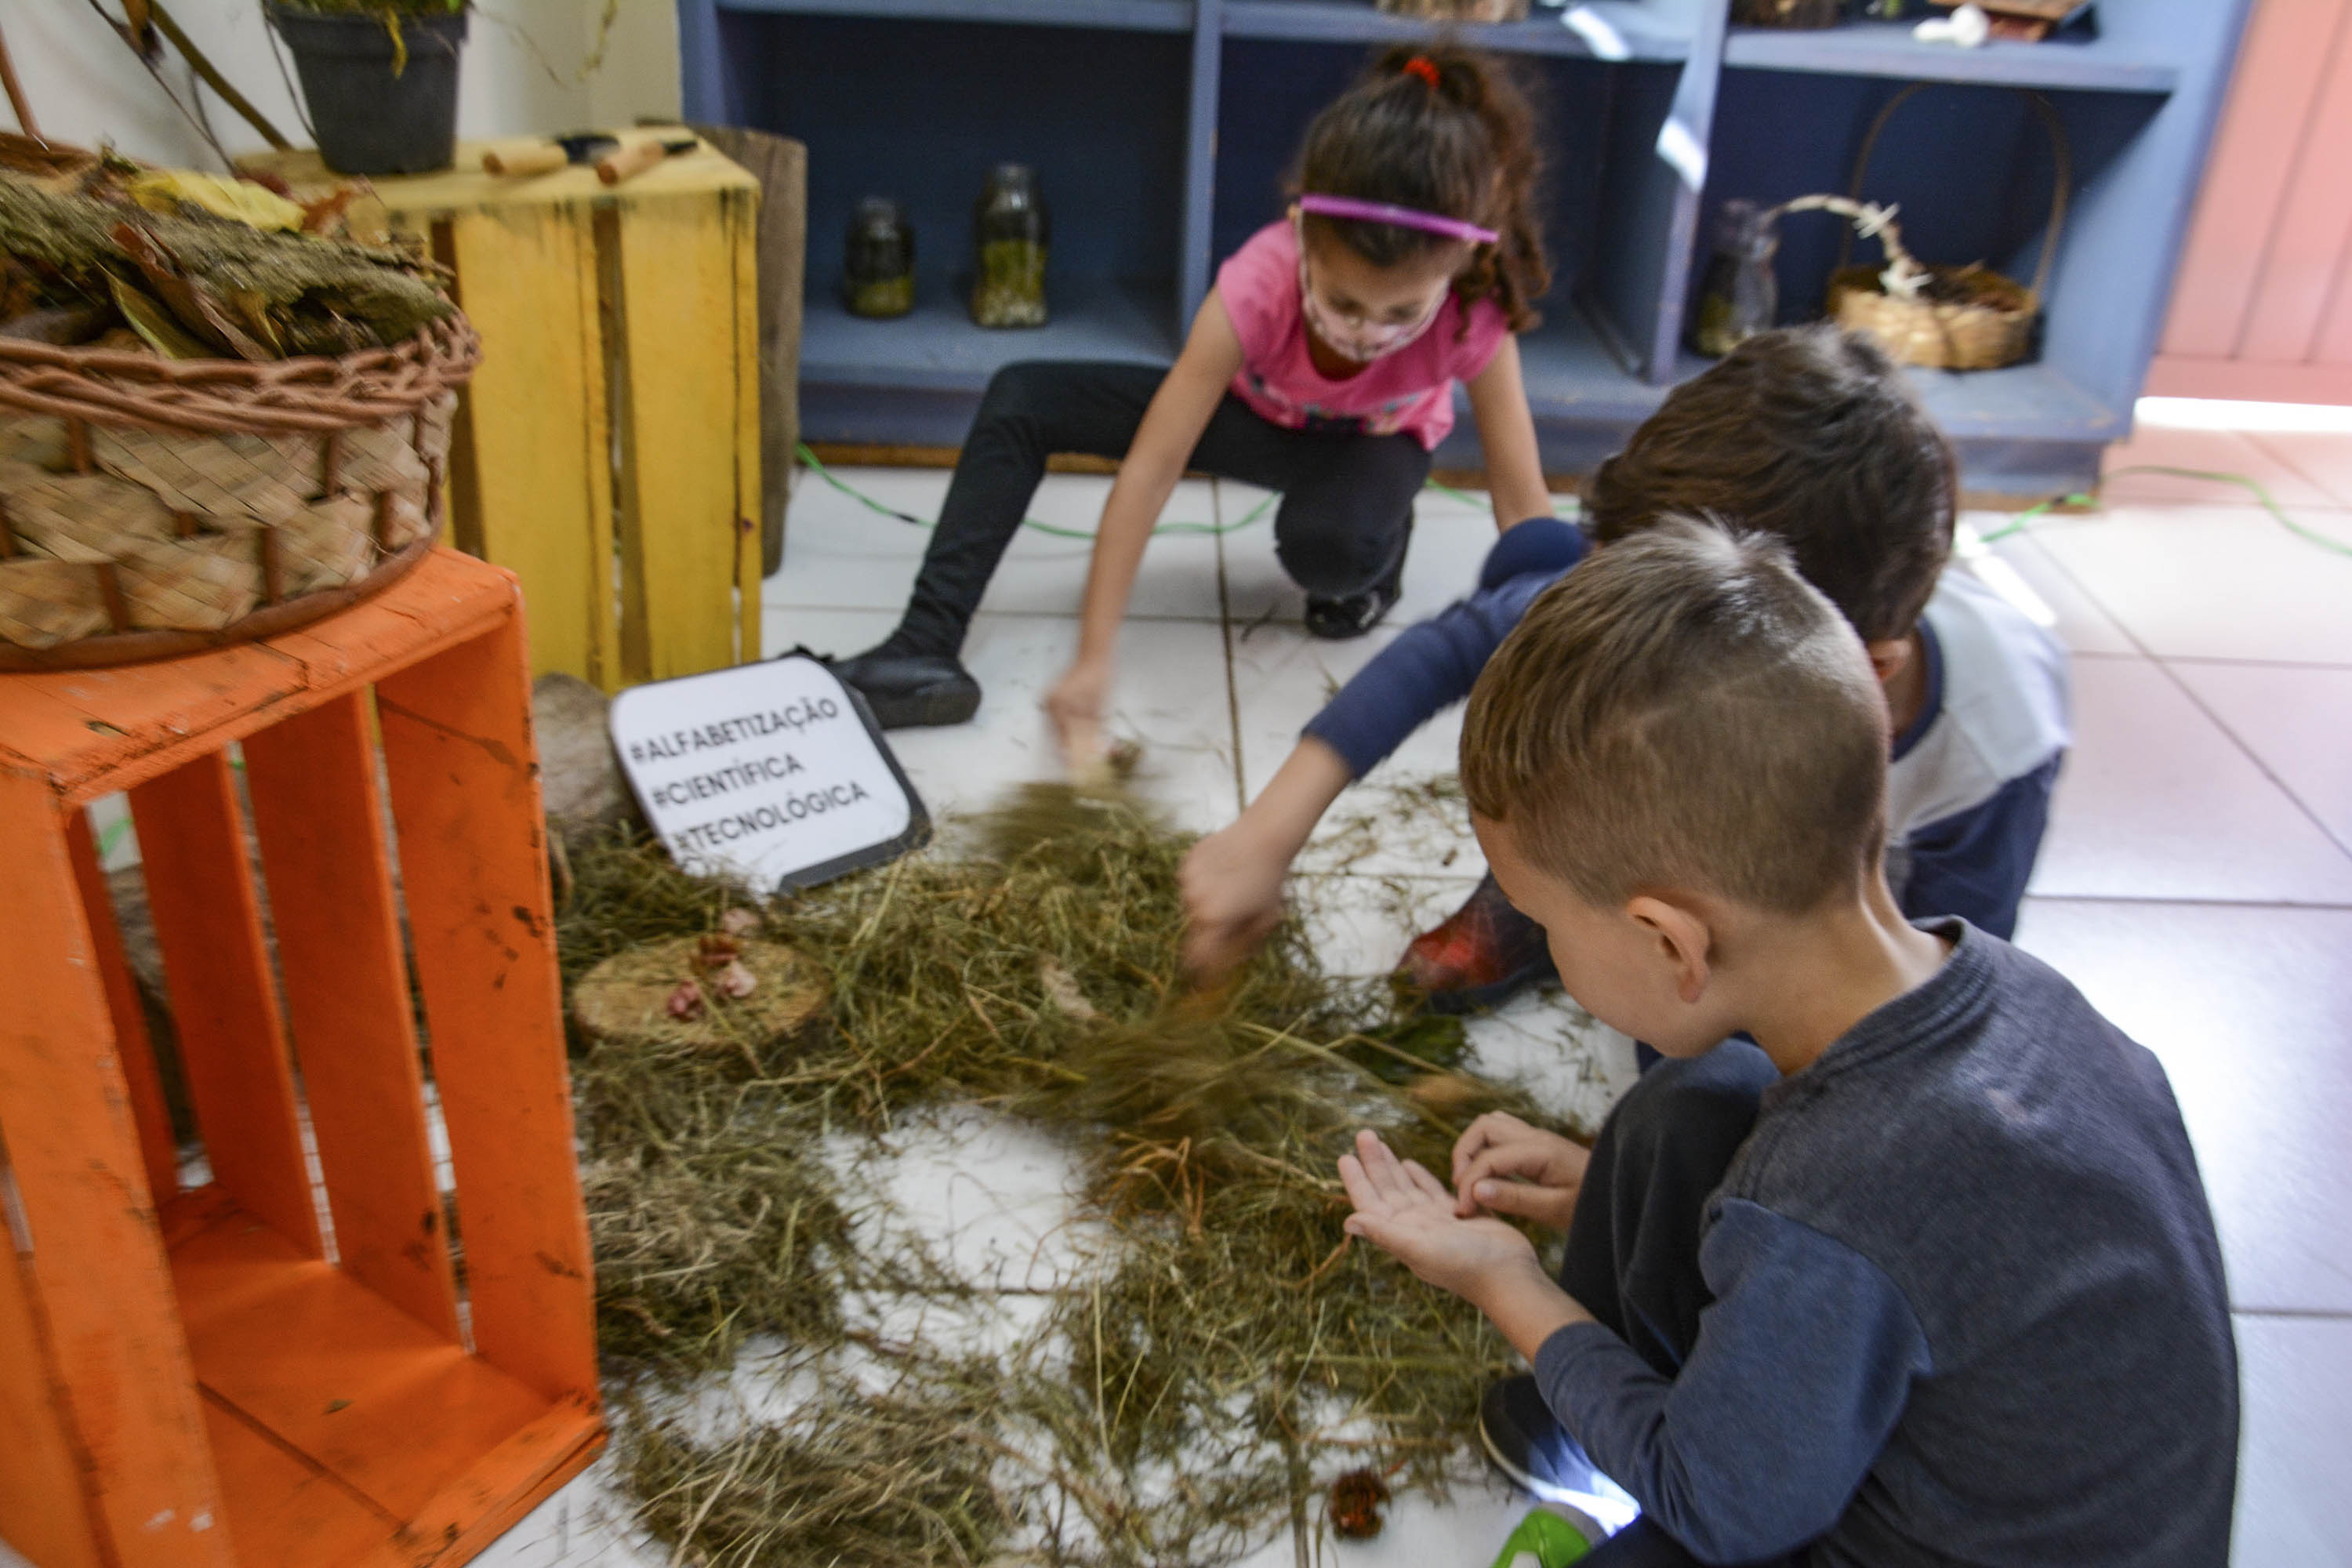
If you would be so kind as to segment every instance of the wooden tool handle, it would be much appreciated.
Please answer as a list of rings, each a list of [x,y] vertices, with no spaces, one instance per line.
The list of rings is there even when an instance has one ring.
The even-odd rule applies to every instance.
[[[600,182],[608,186],[616,184],[660,163],[668,153],[662,141],[650,138],[637,143],[621,148],[598,159],[595,165]]]
[[[494,175],[519,176],[551,173],[564,167],[568,161],[565,150],[555,142],[504,150],[493,149],[483,153],[482,163],[485,172]]]

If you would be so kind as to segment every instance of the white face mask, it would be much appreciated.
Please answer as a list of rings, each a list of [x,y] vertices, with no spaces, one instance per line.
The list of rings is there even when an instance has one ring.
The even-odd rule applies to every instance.
[[[1304,317],[1316,336],[1338,354],[1356,363],[1366,364],[1407,347],[1427,331],[1443,309],[1447,291],[1440,290],[1423,315],[1415,321],[1402,323],[1375,323],[1337,314],[1324,305],[1311,286],[1307,270],[1306,242],[1300,231],[1298,277]]]

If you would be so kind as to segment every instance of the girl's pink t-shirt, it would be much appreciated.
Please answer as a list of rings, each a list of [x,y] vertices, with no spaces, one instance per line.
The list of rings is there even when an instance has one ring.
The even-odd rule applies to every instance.
[[[1480,300],[1469,306],[1468,331],[1462,331],[1463,302],[1450,293],[1432,323],[1414,342],[1344,379],[1327,379],[1311,362],[1301,302],[1297,232],[1288,221],[1276,221],[1259,230],[1220,268],[1215,287],[1243,349],[1244,363],[1232,389],[1260,416],[1284,427],[1301,428],[1316,418],[1360,420],[1367,434],[1410,433],[1433,450],[1453,427],[1453,383],[1473,379],[1485,367],[1507,331],[1507,321],[1493,300]]]

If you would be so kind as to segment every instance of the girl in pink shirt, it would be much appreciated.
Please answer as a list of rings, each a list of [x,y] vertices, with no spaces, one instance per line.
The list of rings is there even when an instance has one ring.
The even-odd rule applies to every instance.
[[[834,668],[865,694],[884,726],[962,722],[977,709],[980,689],[957,658],[971,617],[1055,452],[1079,452],[1123,459],[1100,521],[1085,597],[1078,656],[1045,702],[1074,766],[1097,758],[1117,636],[1145,544],[1175,484],[1189,467],[1283,492],[1275,524],[1278,559],[1307,595],[1307,628],[1317,636],[1349,638],[1371,629],[1396,600],[1416,495],[1452,423],[1454,383],[1467,385],[1498,527],[1550,512],[1513,335],[1537,323],[1531,304],[1549,285],[1534,195],[1539,159],[1530,109],[1499,64],[1461,47],[1391,48],[1308,127],[1289,214],[1254,235],[1221,268],[1175,366],[1034,362],[1005,366],[986,391],[901,625],[881,646]]]

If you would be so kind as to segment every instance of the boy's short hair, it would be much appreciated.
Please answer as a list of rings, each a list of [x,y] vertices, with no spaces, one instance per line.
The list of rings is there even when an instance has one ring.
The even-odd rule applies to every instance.
[[[1642,891],[1708,891],[1754,909],[1797,915],[1855,886],[1883,848],[1887,742],[1885,701],[1859,638],[1828,599],[1799,574],[1783,541],[1713,521],[1669,517],[1593,556],[1539,595],[1485,668],[1470,698],[1460,749],[1460,778],[1473,812],[1510,827],[1518,854],[1597,907],[1615,908]]]
[[[1958,483],[1952,450],[1883,352],[1867,338],[1824,325],[1765,332],[1748,340],[1706,372],[1674,389],[1622,452],[1603,462],[1592,479],[1586,513],[1595,540],[1612,543],[1669,514],[1721,516],[1786,540],[1803,575],[1831,599],[1868,642],[1906,637],[1916,626],[1951,550]]]

